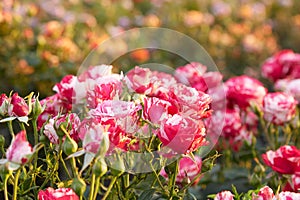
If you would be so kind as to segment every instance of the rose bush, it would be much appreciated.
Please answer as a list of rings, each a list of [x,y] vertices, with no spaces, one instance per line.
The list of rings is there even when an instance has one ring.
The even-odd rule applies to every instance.
[[[68,75],[52,87],[55,94],[40,101],[34,92],[23,98],[16,93],[0,94],[0,122],[7,125],[7,137],[0,137],[1,156],[0,165],[1,189],[4,199],[116,199],[187,199],[191,198],[232,199],[299,199],[300,154],[298,133],[300,126],[298,96],[287,85],[298,78],[295,74],[299,67],[296,53],[284,51],[268,59],[263,65],[263,70],[270,72],[267,77],[276,82],[275,88],[282,91],[269,92],[259,80],[244,75],[231,78],[222,83],[222,75],[217,72],[208,72],[204,65],[194,62],[177,68],[173,75],[136,66],[126,74],[113,74],[113,67],[109,65],[91,66],[78,76]],[[274,76],[272,70],[286,67],[292,72]]]

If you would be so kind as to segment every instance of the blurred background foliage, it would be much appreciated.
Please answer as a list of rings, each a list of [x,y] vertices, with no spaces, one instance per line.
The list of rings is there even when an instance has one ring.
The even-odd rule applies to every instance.
[[[297,52],[300,52],[300,1],[296,0],[195,0],[187,0],[183,1],[175,0],[86,0],[37,0],[33,1],[25,0],[2,0],[0,6],[0,90],[7,93],[11,90],[17,91],[22,95],[26,95],[31,91],[39,92],[43,98],[52,93],[52,86],[67,74],[75,74],[83,61],[90,51],[104,40],[123,31],[136,27],[165,27],[184,33],[200,43],[212,57],[219,69],[224,74],[225,79],[233,75],[247,74],[254,77],[259,77],[260,73],[259,68],[264,60],[279,49],[290,48]],[[146,50],[140,50],[131,53],[124,62],[130,66],[146,63],[156,57],[162,58],[169,61],[172,67],[182,63],[174,58],[169,54]]]

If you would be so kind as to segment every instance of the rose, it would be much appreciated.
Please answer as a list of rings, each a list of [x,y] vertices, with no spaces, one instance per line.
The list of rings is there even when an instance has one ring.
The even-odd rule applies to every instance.
[[[59,101],[59,95],[57,94],[50,96],[40,101],[41,106],[45,107],[44,111],[38,116],[38,128],[40,129],[48,119],[49,117],[58,115],[59,112],[65,113],[67,111]]]
[[[53,91],[57,92],[59,99],[64,105],[70,109],[71,108],[72,108],[73,99],[75,88],[76,83],[77,79],[75,76],[71,75],[66,75],[62,80],[53,87]]]
[[[225,114],[224,121],[223,132],[222,133],[225,138],[235,137],[235,136],[239,135],[240,132],[243,126],[241,118],[239,111],[240,110],[234,109],[226,109]]]
[[[89,70],[87,70],[77,77],[80,82],[83,82],[89,79],[96,80],[104,76],[108,76],[112,74],[112,70],[113,66],[111,65],[107,65],[101,64],[103,65],[91,66],[87,69]]]
[[[45,190],[43,191],[44,190],[39,191],[38,196],[38,200],[79,200],[79,198],[74,191],[70,188],[64,188],[54,189],[50,187]]]
[[[244,109],[251,105],[251,103],[254,103],[261,106],[263,97],[267,94],[267,89],[257,80],[247,76],[243,75],[242,76],[234,77],[227,80],[225,84],[227,89],[226,98],[227,96],[229,106],[231,107],[235,104],[237,104],[240,108]]]
[[[184,66],[178,67],[175,71],[174,76],[177,80],[178,81],[184,84],[192,87],[198,90],[198,91],[202,91],[205,92],[210,88],[216,87],[220,83],[222,79],[222,75],[218,72],[206,72],[207,68],[207,67],[201,64],[196,62],[192,62]]]
[[[262,188],[261,188],[258,193],[258,194],[253,193],[252,196],[252,200],[270,200],[274,198],[275,196],[272,189],[270,187],[266,186]]]
[[[275,199],[282,200],[295,200],[300,198],[300,193],[288,192],[284,191],[279,193],[279,194],[275,196],[273,191],[270,187],[266,186],[259,190],[258,194],[252,193],[252,200],[271,200]]]
[[[295,172],[299,172],[300,170],[299,165],[300,167],[300,150],[293,146],[286,145],[281,147],[275,151],[270,150],[268,151],[264,154],[262,154],[262,158],[265,164],[272,168],[275,171],[281,174],[294,174]]]
[[[170,102],[154,97],[145,97],[143,101],[144,103],[143,115],[143,119],[148,120],[155,124],[157,124],[159,123],[170,114],[174,114],[178,112],[178,108],[170,103]]]
[[[295,116],[296,110],[297,101],[291,95],[284,93],[280,92],[277,92],[273,93],[268,93],[263,99],[263,113],[264,119],[277,125],[281,125],[289,121]]]
[[[102,123],[102,124],[109,125],[112,127],[119,126],[119,128],[123,130],[127,133],[131,133],[132,134],[136,132],[138,128],[137,126],[137,122],[139,117],[137,112],[142,108],[139,104],[137,106],[134,102],[130,102],[118,100],[106,100],[99,104],[98,105],[95,109],[91,109],[88,114],[89,116],[93,117],[97,117],[101,119]]]
[[[194,88],[192,88],[182,84],[175,84],[170,88],[169,95],[176,103],[179,108],[180,112],[187,116],[197,119],[201,119],[209,117],[211,113],[210,106],[211,100],[210,96],[204,93],[205,92],[198,91]]]
[[[205,127],[201,120],[195,120],[191,118],[183,116],[179,114],[176,114],[164,120],[161,124],[160,128],[156,132],[156,133],[163,144],[177,153],[188,153],[194,151],[201,146],[208,144],[205,139],[206,131]]]
[[[281,192],[277,195],[277,199],[282,200],[295,200],[300,199],[300,193],[290,192]]]
[[[298,192],[300,188],[300,174],[294,174],[291,176],[291,180],[289,180],[283,189],[283,191],[285,191]]]
[[[2,93],[4,94],[1,94],[0,99],[0,116],[4,116],[6,115],[8,111],[8,107],[9,99],[6,95],[7,94]]]
[[[18,95],[18,93],[14,93],[10,99],[8,107],[8,112],[9,116],[13,116],[18,117],[27,116],[29,113],[29,107],[23,98]]]
[[[82,141],[83,148],[85,152],[89,152],[95,154],[96,154],[100,151],[100,146],[103,153],[107,152],[108,147],[107,136],[106,128],[105,127],[101,125],[100,120],[96,118],[91,118],[89,119],[84,119],[79,126],[78,131],[79,136]]]
[[[194,156],[194,159],[193,159],[189,157],[184,157],[180,159],[178,169],[178,173],[176,177],[176,183],[181,184],[187,184],[191,182],[192,181],[194,181],[193,184],[197,184],[200,180],[200,177],[195,180],[194,180],[201,172],[202,163],[202,159],[198,156]],[[163,169],[160,174],[164,177],[167,178],[168,178],[168,176],[165,170]]]
[[[122,89],[122,84],[121,80],[122,76],[121,75],[113,74],[114,75],[105,76],[100,78],[96,81],[94,86],[89,86],[92,88],[87,90],[87,104],[89,108],[93,108],[97,107],[97,105],[105,100],[112,100],[117,98],[121,95]]]
[[[6,155],[8,161],[19,164],[24,164],[29,160],[33,153],[33,150],[26,138],[26,132],[24,131],[20,131],[12,141],[11,144],[7,150]]]
[[[147,94],[151,93],[153,88],[152,89],[153,83],[151,82],[151,78],[152,72],[147,68],[141,68],[137,66],[136,67],[128,72],[125,77],[125,81],[130,91],[135,91],[136,93]]]
[[[266,60],[262,67],[262,75],[267,78],[273,81],[277,81],[279,79],[286,78],[288,77],[293,79],[294,78],[300,78],[300,54],[297,54],[290,50],[282,50]]]
[[[44,134],[47,136],[51,143],[56,144],[60,143],[59,142],[59,135],[57,132],[60,128],[60,127],[62,124],[67,132],[68,132],[72,139],[76,140],[74,141],[79,141],[77,130],[78,126],[79,126],[80,120],[76,113],[71,113],[69,114],[62,115],[60,116],[58,115],[54,117],[49,119],[48,123],[44,126]]]
[[[234,198],[234,195],[229,191],[224,191],[217,193],[215,197],[214,196],[214,200],[234,200],[233,196]]]
[[[283,79],[277,80],[275,84],[275,89],[278,90],[282,91],[291,95],[298,101],[299,104],[300,100],[300,86],[299,88],[300,83],[300,79],[299,78],[297,79],[291,79],[293,80]]]
[[[137,131],[140,127],[138,125],[138,121],[139,117],[138,112],[141,108],[139,104],[137,105],[133,102],[129,102],[118,100],[106,100],[99,104],[95,109],[91,109],[88,114],[92,118],[98,118],[98,119],[102,125],[108,127],[109,138],[111,143],[111,150],[114,146],[125,150],[132,149],[136,149],[138,146],[138,142],[131,142],[135,137],[133,136]]]

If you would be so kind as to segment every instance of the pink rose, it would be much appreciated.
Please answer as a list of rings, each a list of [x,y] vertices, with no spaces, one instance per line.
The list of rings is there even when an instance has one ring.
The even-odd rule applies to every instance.
[[[71,75],[66,75],[62,80],[53,87],[53,91],[54,91],[59,95],[59,99],[65,103],[66,105],[71,107],[73,102],[73,98],[75,89],[75,86],[77,79],[75,76]]]
[[[27,116],[29,113],[29,108],[27,104],[23,98],[18,95],[18,93],[14,93],[10,100],[8,108],[8,112],[9,116],[13,116],[18,117]]]
[[[295,115],[296,111],[297,101],[291,95],[284,93],[280,92],[277,92],[273,93],[268,93],[263,99],[263,107],[264,119],[277,125],[281,125],[291,120]]]
[[[117,100],[107,100],[98,105],[97,108],[91,110],[88,114],[91,118],[98,118],[103,126],[108,127],[109,138],[111,143],[111,149],[115,147],[120,148],[124,150],[132,149],[136,149],[137,142],[130,143],[134,137],[132,136],[139,128],[138,123],[139,117],[138,112],[141,108],[141,106],[137,105],[133,102],[129,102]],[[134,145],[131,147],[129,146]]]
[[[6,156],[8,160],[8,161],[19,164],[24,164],[29,160],[33,153],[33,150],[26,138],[26,132],[24,131],[20,131],[12,141],[12,142],[8,149],[7,148]]]
[[[283,191],[298,192],[300,188],[300,174],[293,174],[291,177],[291,178],[287,183],[283,189]]]
[[[79,136],[82,141],[83,147],[83,149],[87,152],[93,153],[96,154],[99,152],[102,140],[104,140],[105,134],[108,134],[106,133],[106,129],[105,127],[101,125],[100,120],[96,118],[92,118],[94,119],[84,119],[80,125],[78,129]],[[105,152],[107,151],[107,147],[103,147],[101,148],[105,148]]]
[[[191,118],[182,116],[178,114],[176,114],[164,120],[161,125],[159,130],[157,130],[157,134],[159,138],[162,142],[164,146],[170,148],[177,153],[188,153],[195,150],[200,147],[207,144],[205,138],[206,134],[205,132],[206,130],[202,122],[203,121],[197,121]]]
[[[275,196],[272,189],[270,187],[266,186],[262,188],[261,188],[258,193],[257,195],[253,193],[252,196],[252,200],[272,200]]]
[[[197,156],[194,156],[194,161],[192,158],[188,157],[184,157],[180,159],[179,164],[179,169],[178,173],[176,177],[176,183],[179,184],[187,184],[194,180],[193,183],[193,184],[197,184],[200,180],[200,176],[199,178],[195,180],[196,176],[200,174],[201,173],[202,161],[201,157]],[[163,177],[168,178],[168,176],[164,169],[160,173]]]
[[[153,89],[152,87],[153,83],[151,82],[151,78],[152,72],[147,68],[141,68],[137,66],[136,67],[128,72],[125,77],[125,81],[127,85],[128,88],[132,91],[143,94],[147,94],[151,93]]]
[[[112,100],[119,97],[120,96],[122,91],[122,87],[121,76],[114,74],[115,75],[105,76],[100,78],[94,83],[95,85],[89,87],[93,87],[91,89],[87,90],[87,103],[89,108],[96,108],[98,104],[104,101],[105,100]]]
[[[300,189],[300,174],[293,174],[291,177],[291,178],[284,187],[283,190],[283,191],[298,192]]]
[[[109,125],[112,127],[116,126],[115,125],[120,127],[121,129],[127,133],[131,133],[132,134],[136,132],[138,127],[137,126],[137,122],[139,117],[137,112],[141,109],[141,105],[137,105],[133,102],[130,102],[118,100],[107,100],[99,104],[96,108],[89,111],[89,116],[101,118],[102,124]]]
[[[205,92],[210,88],[217,87],[215,86],[219,85],[222,79],[222,75],[218,72],[206,72],[207,68],[207,67],[201,64],[196,62],[192,62],[184,66],[178,67],[175,71],[174,77],[180,82],[184,84],[192,87],[200,91]]]
[[[300,82],[300,78],[296,79],[291,79],[293,80],[283,79],[277,80],[275,84],[275,89],[278,90],[282,91],[291,95],[298,101],[299,104],[300,100],[300,86],[299,88]]]
[[[229,191],[224,191],[217,193],[217,194],[214,199],[215,200],[234,200],[233,196],[234,198],[234,195]]]
[[[210,96],[204,93],[205,92],[198,91],[194,88],[192,88],[182,84],[176,84],[170,88],[169,95],[174,100],[172,101],[176,101],[178,106],[180,110],[183,114],[193,118],[196,119],[201,119],[209,117],[211,114],[210,106],[211,100]]]
[[[239,110],[235,109],[226,109],[225,114],[223,130],[223,135],[225,138],[236,137],[240,132],[243,127],[243,125],[240,114]]]
[[[2,93],[4,94],[1,94],[0,99],[0,116],[5,116],[7,114],[8,110],[9,98],[5,95],[7,94]]]
[[[268,151],[264,154],[262,154],[262,158],[265,164],[272,168],[275,171],[281,174],[293,174],[300,171],[300,150],[293,146],[286,145],[281,147],[275,151],[270,150]]]
[[[152,122],[153,123],[157,124],[159,123],[170,114],[174,114],[178,112],[178,108],[170,103],[170,102],[154,97],[151,97],[147,98],[147,97],[143,99],[145,100],[144,101],[143,118]]]
[[[101,64],[103,65],[91,66],[88,69],[78,76],[78,80],[81,82],[83,82],[87,80],[88,79],[96,80],[104,76],[108,76],[112,74],[112,70],[113,66],[111,65],[107,65]]]
[[[282,50],[266,60],[262,67],[262,75],[272,81],[276,81],[279,79],[287,78],[288,77],[293,79],[298,78],[300,78],[300,54],[296,54],[291,50]]]
[[[50,187],[45,190],[43,191],[44,190],[39,191],[38,196],[38,200],[79,200],[79,198],[74,191],[70,188],[64,188],[54,189]]]
[[[278,198],[276,199],[283,200],[295,200],[300,199],[300,193],[290,192],[280,192],[276,197]]]
[[[44,111],[39,115],[38,120],[38,128],[40,129],[48,119],[50,117],[52,117],[58,115],[59,112],[65,113],[68,111],[61,103],[59,99],[59,95],[57,94],[54,95],[50,96],[40,101],[41,105],[46,107],[45,108]]]
[[[76,140],[74,141],[79,141],[79,137],[77,131],[78,126],[79,128],[80,120],[76,113],[70,113],[72,114],[67,114],[59,116],[59,115],[56,116],[50,119],[46,125],[44,127],[44,133],[50,141],[50,142],[54,144],[58,144],[59,142],[59,138],[57,134],[57,130],[60,126],[62,123],[66,123],[65,126],[66,131],[68,132],[72,139]]]
[[[163,72],[153,71],[152,72],[150,78],[151,83],[156,87],[152,88],[155,90],[152,92],[156,93],[162,88],[168,88],[177,83],[176,79],[171,75]]]
[[[262,104],[263,97],[267,94],[267,89],[257,80],[247,76],[243,75],[243,76],[234,77],[227,80],[225,84],[227,89],[227,93],[226,95],[229,102],[228,102],[230,106],[237,104],[240,108],[244,109],[248,107],[252,103],[254,103],[260,105]]]

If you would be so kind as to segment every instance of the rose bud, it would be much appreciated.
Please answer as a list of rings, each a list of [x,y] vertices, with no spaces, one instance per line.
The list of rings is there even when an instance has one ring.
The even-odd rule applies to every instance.
[[[266,186],[262,188],[261,188],[258,193],[257,195],[253,193],[252,196],[252,200],[269,200],[274,198],[274,194],[272,189],[270,187]]]
[[[281,174],[294,174],[297,170],[299,173],[300,154],[300,150],[293,146],[286,145],[281,147],[275,151],[270,150],[266,152],[266,153],[262,155],[262,158],[265,164],[272,168],[275,171]]]
[[[195,156],[194,159],[187,157],[182,158],[179,162],[179,170],[176,178],[176,182],[180,184],[185,184],[189,183],[194,180],[193,184],[197,184],[200,180],[200,177],[196,180],[195,181],[194,178],[201,173],[202,161],[202,160],[199,156]],[[168,176],[165,170],[163,169],[160,174],[166,178],[168,178]]]
[[[93,166],[93,173],[98,177],[102,177],[107,171],[107,165],[104,159],[102,158],[98,158],[95,162]]]
[[[25,164],[33,154],[33,150],[29,142],[27,141],[26,136],[26,132],[24,131],[20,131],[13,140],[11,144],[7,150],[6,155],[8,161],[19,164]]]
[[[262,104],[263,97],[267,94],[267,90],[262,84],[262,83],[255,79],[244,75],[242,76],[234,77],[226,81],[227,92],[226,96],[228,100],[230,105],[233,104],[237,104],[240,108],[244,109],[251,105],[251,103],[254,103],[260,105]]]
[[[2,93],[4,94],[1,94],[0,99],[0,116],[5,116],[7,114],[8,110],[8,106],[9,98],[5,95],[7,94]]]
[[[294,97],[288,94],[280,92],[277,92],[273,93],[269,93],[264,97],[263,102],[263,107],[264,119],[269,122],[271,122],[277,125],[281,125],[289,121],[295,116],[296,110],[297,102],[294,98]]]
[[[63,143],[63,149],[64,153],[68,156],[76,152],[78,148],[78,146],[76,142],[67,134],[65,139]]]
[[[217,193],[217,194],[214,199],[215,200],[234,200],[233,196],[234,198],[234,195],[229,191],[224,191]]]
[[[18,93],[14,93],[12,97],[11,98],[10,103],[8,108],[8,112],[9,116],[13,116],[18,117],[27,116],[29,113],[29,107],[23,98],[18,95]]]
[[[39,191],[38,196],[38,200],[79,200],[79,198],[74,191],[70,188],[62,188],[56,189],[56,190],[50,187],[45,190],[43,191],[44,190]]]
[[[75,179],[74,177],[71,187],[75,192],[77,195],[82,196],[84,193],[86,189],[86,184],[82,178],[78,177],[76,177]]]

